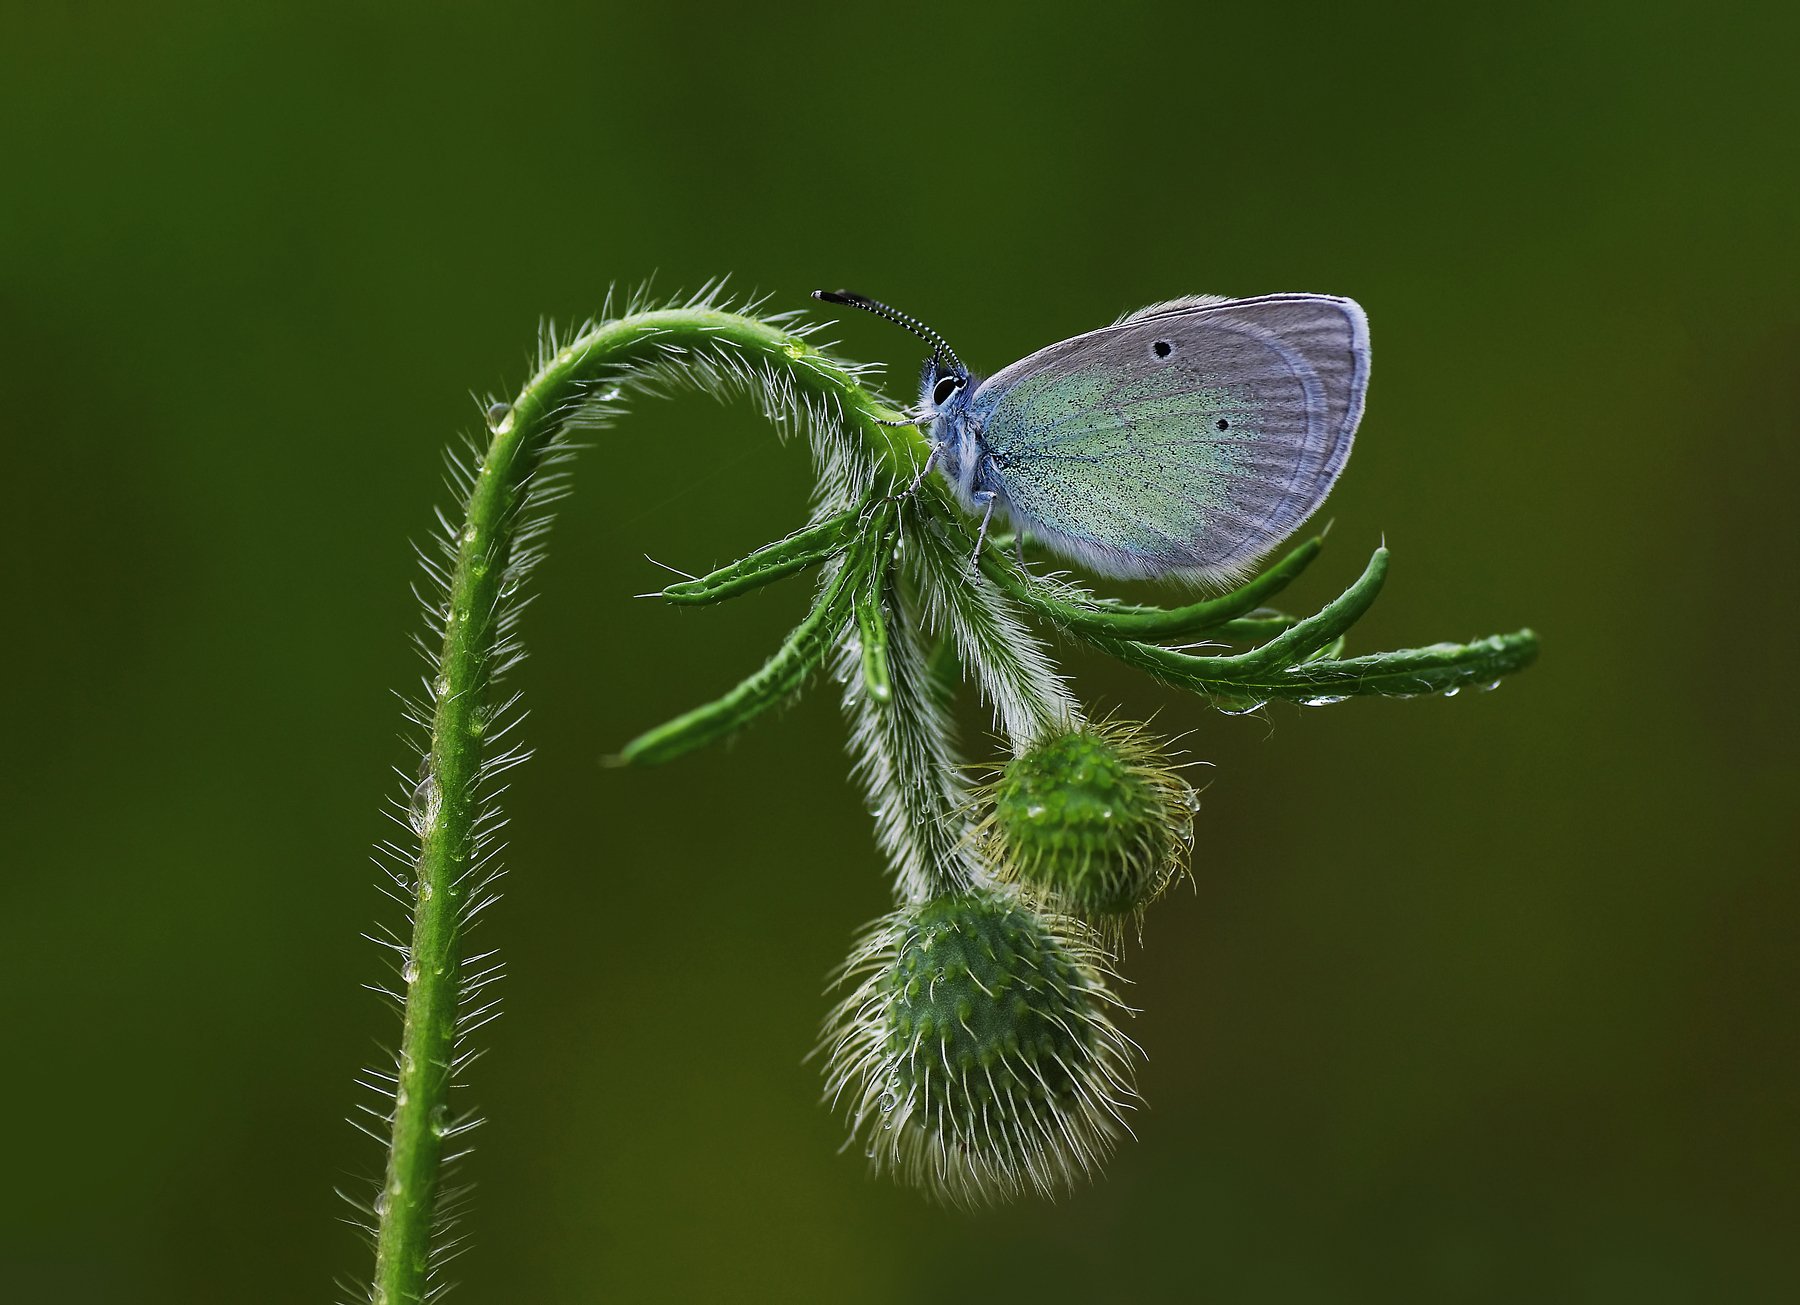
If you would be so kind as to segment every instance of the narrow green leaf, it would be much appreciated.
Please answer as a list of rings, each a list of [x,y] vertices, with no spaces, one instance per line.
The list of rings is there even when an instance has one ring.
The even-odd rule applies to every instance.
[[[1208,632],[1211,637],[1228,642],[1243,643],[1261,643],[1278,635],[1298,624],[1301,618],[1290,614],[1270,611],[1265,613],[1256,613],[1224,623]]]
[[[820,664],[848,614],[844,578],[841,574],[819,597],[813,607],[760,669],[719,699],[692,710],[635,738],[620,751],[619,760],[626,764],[661,764],[742,728],[793,693]]]
[[[777,581],[822,561],[841,550],[857,522],[860,512],[853,510],[801,530],[784,539],[765,546],[739,560],[699,578],[670,584],[659,595],[671,602],[683,605],[702,605],[720,602]]]
[[[1347,636],[1341,634],[1327,644],[1309,654],[1305,660],[1311,662],[1330,660],[1341,658],[1347,644]]]
[[[874,522],[818,596],[812,608],[764,665],[721,698],[692,710],[632,740],[621,750],[618,760],[625,764],[661,764],[741,729],[797,691],[813,671],[818,668],[850,621],[857,591],[876,566],[884,566],[892,546],[885,513]]]
[[[1013,598],[1042,617],[1074,633],[1111,639],[1161,640],[1199,634],[1250,611],[1287,586],[1316,557],[1323,545],[1322,538],[1314,537],[1301,543],[1261,575],[1228,594],[1176,608],[1104,603],[1096,600],[1070,601],[1048,592],[1048,587],[1025,576],[999,549],[984,550],[980,569]]]
[[[1271,667],[1292,665],[1329,644],[1347,630],[1373,605],[1385,580],[1388,564],[1388,549],[1381,547],[1376,549],[1361,576],[1337,598],[1316,614],[1301,621],[1261,646],[1239,655],[1206,659],[1214,664],[1215,673],[1236,674],[1254,673]]]
[[[1114,650],[1125,660],[1176,686],[1199,692],[1224,704],[1243,706],[1279,699],[1324,706],[1350,697],[1376,695],[1401,697],[1454,692],[1467,685],[1491,687],[1504,676],[1523,669],[1536,659],[1538,637],[1528,629],[1462,644],[1445,643],[1350,658],[1320,660],[1221,677],[1208,673],[1207,664],[1228,659],[1186,658],[1184,662],[1147,654],[1181,655],[1145,644],[1121,644]]]
[[[888,637],[882,606],[885,577],[877,572],[868,587],[857,594],[854,604],[854,612],[858,628],[861,651],[861,668],[866,692],[871,700],[880,706],[886,704],[893,698],[888,659]]]

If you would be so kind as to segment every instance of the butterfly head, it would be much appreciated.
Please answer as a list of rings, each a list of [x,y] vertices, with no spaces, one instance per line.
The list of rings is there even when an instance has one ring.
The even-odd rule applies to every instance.
[[[969,420],[971,399],[980,379],[972,375],[942,335],[910,315],[853,292],[817,290],[812,297],[825,302],[855,307],[896,323],[933,347],[922,369],[919,424],[928,424],[939,467],[966,500],[972,489],[971,480],[977,460],[975,424]]]
[[[958,365],[947,361],[934,353],[923,365],[921,377],[920,406],[922,413],[934,420],[958,414],[967,408],[974,388],[974,378]]]
[[[926,415],[935,419],[942,412],[954,408],[959,400],[965,405],[974,379],[942,335],[909,314],[853,292],[815,290],[812,297],[821,301],[855,307],[894,322],[932,346],[932,352],[924,367],[921,395],[921,407]]]

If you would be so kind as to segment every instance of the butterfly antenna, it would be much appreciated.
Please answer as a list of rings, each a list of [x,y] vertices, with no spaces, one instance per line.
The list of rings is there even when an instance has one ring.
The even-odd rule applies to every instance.
[[[811,297],[824,302],[855,307],[894,322],[933,346],[935,352],[948,357],[958,374],[966,378],[969,374],[967,369],[945,339],[937,332],[913,317],[880,302],[852,292],[815,290]]]

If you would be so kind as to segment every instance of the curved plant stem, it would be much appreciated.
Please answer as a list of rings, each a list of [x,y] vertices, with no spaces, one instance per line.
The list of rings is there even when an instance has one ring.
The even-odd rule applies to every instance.
[[[778,324],[701,306],[637,313],[594,327],[554,353],[498,421],[474,479],[448,582],[442,646],[432,687],[428,765],[413,802],[411,821],[419,838],[410,944],[405,954],[404,1028],[396,1069],[387,1171],[376,1210],[376,1267],[371,1299],[384,1305],[409,1305],[430,1296],[445,1143],[452,1132],[447,1098],[463,1052],[458,1045],[464,975],[459,946],[480,864],[480,785],[497,647],[506,634],[505,609],[523,509],[548,450],[599,383],[629,384],[634,369],[711,369],[725,380],[779,385],[802,405],[861,433],[871,465],[906,483],[927,455],[918,432],[873,421],[894,412],[858,383],[855,372]]]

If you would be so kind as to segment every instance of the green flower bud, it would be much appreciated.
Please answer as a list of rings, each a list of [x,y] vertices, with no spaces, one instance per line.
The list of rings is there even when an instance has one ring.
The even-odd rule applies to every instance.
[[[1138,1049],[1113,1024],[1112,1012],[1126,1010],[1107,986],[1114,977],[1091,929],[1068,917],[1045,913],[1008,889],[978,889],[913,904],[875,923],[845,965],[845,978],[859,981],[826,1024],[827,1094],[832,1101],[846,1100],[853,1140],[861,1140],[876,1172],[888,1172],[944,1202],[966,1206],[1010,1199],[1028,1190],[1054,1197],[1094,1171],[1126,1128],[1122,1114],[1137,1098],[1131,1081]]]
[[[1010,762],[985,794],[991,809],[977,830],[998,878],[1028,886],[1061,910],[1116,927],[1120,917],[1143,910],[1162,893],[1184,866],[1191,844],[1195,796],[1170,763],[1160,742],[1138,724],[1110,722],[1076,728],[1046,737]]]

